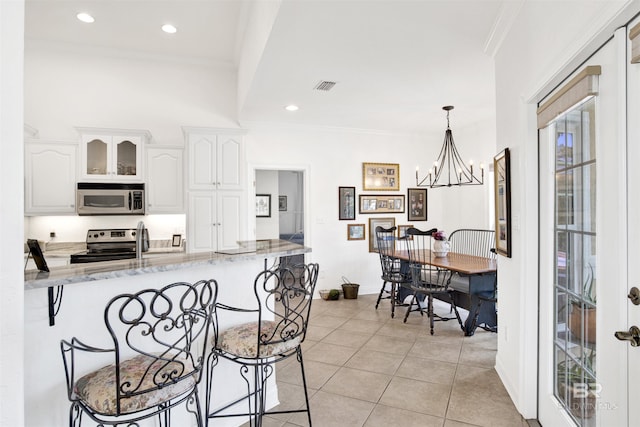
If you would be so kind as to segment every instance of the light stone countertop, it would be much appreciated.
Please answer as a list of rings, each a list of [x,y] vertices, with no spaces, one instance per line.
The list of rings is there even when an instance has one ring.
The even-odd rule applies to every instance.
[[[54,286],[130,276],[152,273],[184,269],[196,266],[221,264],[274,257],[295,255],[311,252],[311,248],[279,239],[240,242],[241,248],[237,250],[214,252],[186,253],[182,252],[175,253],[155,254],[145,257],[148,253],[144,253],[142,260],[134,259],[78,264],[56,267],[50,267],[51,272],[42,272],[35,270],[25,270],[24,280],[25,290],[37,289]]]

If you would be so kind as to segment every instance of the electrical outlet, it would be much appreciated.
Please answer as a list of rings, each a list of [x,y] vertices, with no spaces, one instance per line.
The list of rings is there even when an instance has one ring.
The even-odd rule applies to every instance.
[[[51,232],[50,233],[50,238],[54,238],[56,237],[56,233],[53,231]]]

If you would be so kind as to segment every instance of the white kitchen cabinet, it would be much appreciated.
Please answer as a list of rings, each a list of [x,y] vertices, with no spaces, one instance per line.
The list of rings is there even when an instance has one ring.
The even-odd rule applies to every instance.
[[[144,145],[150,138],[149,132],[142,130],[129,130],[82,128],[76,128],[80,134],[81,144],[81,176],[83,180],[93,181],[114,180],[123,182],[142,181],[144,176],[143,165],[143,157]]]
[[[183,169],[184,149],[181,147],[168,147],[149,145],[146,149],[146,154],[147,162],[146,166],[147,176],[146,183],[147,213],[152,214],[167,214],[184,213],[184,188]]]
[[[188,177],[190,190],[239,190],[243,188],[244,156],[243,133],[221,133],[215,130],[209,130],[186,128],[185,130],[189,153],[188,158],[189,170]]]
[[[78,143],[63,142],[25,141],[25,215],[48,215],[75,214],[76,210],[75,203],[75,194],[77,170],[77,153]]]
[[[245,191],[230,191],[193,191],[189,193],[187,240],[188,252],[213,251],[238,248],[238,241],[246,239],[245,223],[243,219],[247,213]]]
[[[246,186],[244,177],[245,165],[243,130],[184,127],[187,152],[188,209],[187,218],[187,250],[191,252],[206,251],[214,251],[237,248],[239,240],[246,240],[247,216],[248,215]]]

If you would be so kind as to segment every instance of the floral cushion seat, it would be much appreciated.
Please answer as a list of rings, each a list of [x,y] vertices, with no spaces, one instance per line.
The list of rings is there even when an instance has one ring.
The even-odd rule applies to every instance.
[[[218,340],[217,348],[225,352],[244,358],[256,358],[258,353],[257,349],[258,343],[258,322],[251,322],[232,327],[220,333]],[[260,332],[263,337],[263,342],[267,341],[268,343],[260,345],[260,358],[265,358],[285,353],[294,349],[299,346],[302,340],[302,334],[298,334],[294,330],[286,331],[282,324],[278,324],[272,321],[263,321]],[[291,331],[291,336],[286,333]],[[278,328],[275,333],[273,331]]]
[[[120,362],[120,414],[127,414],[150,408],[181,395],[195,387],[196,381],[193,375],[189,375],[179,382],[175,382],[183,376],[193,371],[194,367],[190,360],[177,358],[173,361],[160,360],[146,355],[139,355],[130,359]],[[117,415],[116,388],[116,372],[115,365],[111,364],[88,374],[78,380],[74,388],[75,393],[84,404],[99,414],[108,415]],[[125,397],[127,392],[137,393],[129,397]],[[159,383],[164,386],[158,388]]]

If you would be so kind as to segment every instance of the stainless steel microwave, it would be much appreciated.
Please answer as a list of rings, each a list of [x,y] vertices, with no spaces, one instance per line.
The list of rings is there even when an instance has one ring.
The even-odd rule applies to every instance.
[[[143,183],[77,183],[76,198],[78,215],[143,215],[145,212],[145,192]]]

